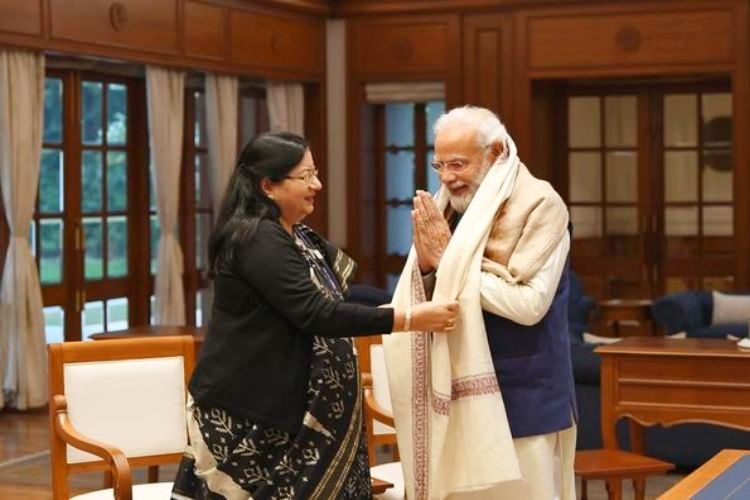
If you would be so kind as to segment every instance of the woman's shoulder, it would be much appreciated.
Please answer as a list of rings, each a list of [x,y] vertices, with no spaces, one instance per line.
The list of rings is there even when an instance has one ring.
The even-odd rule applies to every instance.
[[[273,252],[282,247],[294,245],[294,241],[290,235],[286,232],[279,222],[269,219],[260,219],[258,223],[257,227],[252,236],[244,237],[240,245],[244,252],[257,253],[257,252],[266,253],[269,251]]]

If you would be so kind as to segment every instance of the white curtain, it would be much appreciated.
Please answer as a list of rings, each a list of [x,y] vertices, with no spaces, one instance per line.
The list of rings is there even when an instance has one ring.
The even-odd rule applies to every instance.
[[[384,104],[396,102],[426,102],[440,100],[445,100],[445,82],[379,82],[377,83],[367,83],[365,87],[366,101],[371,104]]]
[[[206,114],[209,160],[209,178],[214,218],[218,216],[219,208],[223,195],[232,172],[237,154],[238,120],[238,79],[235,77],[206,74],[205,86],[206,90]]]
[[[289,131],[304,137],[304,89],[302,84],[298,83],[275,83],[269,82],[267,86],[267,98],[269,114],[270,127],[272,131]]]
[[[0,290],[0,376],[2,380],[2,393],[0,397],[0,408],[7,405],[22,409],[43,405],[47,402],[46,348],[44,331],[43,304],[37,267],[28,242],[29,228],[37,195],[42,140],[44,89],[44,56],[40,53],[6,49],[0,51],[0,184],[2,188],[2,198],[10,231],[10,242],[6,257]]]
[[[156,323],[163,325],[185,325],[185,314],[183,280],[183,257],[177,233],[178,225],[179,182],[182,154],[185,74],[180,71],[151,66],[147,67],[147,89],[148,119],[151,161],[155,177],[155,186],[157,197],[157,209],[161,231],[158,247],[156,281],[155,279]]]

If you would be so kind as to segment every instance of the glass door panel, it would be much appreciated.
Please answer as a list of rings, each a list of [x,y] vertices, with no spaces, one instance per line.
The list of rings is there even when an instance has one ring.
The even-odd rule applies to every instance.
[[[732,105],[730,92],[691,92],[667,93],[663,96],[663,227],[661,260],[659,265],[664,281],[664,292],[682,291],[685,287],[731,289],[734,281],[734,222],[732,146]]]
[[[588,289],[602,298],[640,297],[649,286],[648,277],[642,271],[644,257],[643,232],[641,228],[640,201],[647,196],[640,185],[641,174],[638,159],[638,100],[636,95],[599,95],[571,95],[567,101],[568,121],[567,156],[567,192],[573,229],[572,256],[574,269],[580,274]]]
[[[83,338],[88,338],[91,334],[126,327],[129,323],[128,314],[127,281],[130,275],[129,252],[128,173],[129,167],[128,142],[128,86],[120,82],[92,78],[81,81],[81,142],[80,185],[83,274],[82,294],[76,301],[84,305],[81,316]]]

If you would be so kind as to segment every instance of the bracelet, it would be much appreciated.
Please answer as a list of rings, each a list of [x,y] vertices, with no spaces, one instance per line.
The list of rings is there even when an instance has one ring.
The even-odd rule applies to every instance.
[[[405,318],[403,330],[406,332],[410,331],[411,321],[412,315],[412,311],[410,306],[407,306],[407,308],[405,312]]]

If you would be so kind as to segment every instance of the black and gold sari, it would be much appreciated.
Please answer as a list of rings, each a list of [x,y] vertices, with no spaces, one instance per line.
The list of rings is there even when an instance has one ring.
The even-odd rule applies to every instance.
[[[362,499],[371,497],[371,491],[366,438],[363,425],[360,377],[351,339],[315,336],[313,340],[310,378],[308,386],[306,411],[300,431],[294,435],[250,419],[233,415],[221,409],[189,402],[189,429],[190,445],[180,465],[172,495],[172,499],[322,499]],[[311,279],[321,291],[332,300],[343,300],[348,280],[354,271],[353,262],[342,252],[325,246],[325,242],[307,227],[299,225],[294,228],[296,244],[309,266]]]

